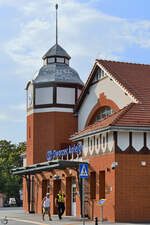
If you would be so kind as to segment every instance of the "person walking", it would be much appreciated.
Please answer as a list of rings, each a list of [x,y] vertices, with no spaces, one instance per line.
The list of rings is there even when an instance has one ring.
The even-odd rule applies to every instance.
[[[48,192],[44,198],[43,197],[42,204],[42,220],[44,221],[45,214],[47,213],[49,217],[49,220],[52,220],[50,212],[50,203],[49,194]]]
[[[56,204],[58,208],[58,216],[61,221],[62,217],[62,216],[65,210],[65,206],[64,199],[65,196],[62,192],[62,190],[60,190],[56,197]]]

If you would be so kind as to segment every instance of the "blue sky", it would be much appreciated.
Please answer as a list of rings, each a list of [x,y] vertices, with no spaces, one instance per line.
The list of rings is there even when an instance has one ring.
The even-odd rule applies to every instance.
[[[26,98],[25,87],[28,81],[32,79],[37,71],[42,65],[42,57],[51,46],[55,44],[55,3],[59,2],[59,43],[71,56],[71,66],[78,71],[83,81],[86,81],[92,67],[96,58],[150,64],[150,1],[148,0],[56,0],[0,0],[0,83],[0,139],[6,139],[16,143],[26,140]]]

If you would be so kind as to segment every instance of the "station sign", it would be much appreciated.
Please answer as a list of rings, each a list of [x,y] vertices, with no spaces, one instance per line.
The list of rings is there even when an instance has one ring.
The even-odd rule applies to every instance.
[[[74,147],[70,146],[68,148],[61,150],[49,150],[46,154],[46,159],[49,161],[59,157],[67,156],[67,155],[76,153],[77,155],[81,155],[80,154],[82,150],[82,145],[78,143],[79,144],[72,146]]]

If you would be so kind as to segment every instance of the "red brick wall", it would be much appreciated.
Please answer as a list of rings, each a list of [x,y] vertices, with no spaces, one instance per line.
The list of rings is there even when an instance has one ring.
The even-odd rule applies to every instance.
[[[26,181],[24,177],[23,180],[23,209],[26,211],[28,211],[28,207],[27,200],[28,202],[27,193]]]
[[[26,154],[26,158],[27,162],[26,160],[27,165],[31,165],[33,161],[33,147],[34,135],[33,130],[34,132],[33,126],[34,128],[34,116],[33,114],[27,117],[27,147]],[[30,136],[29,138],[29,134],[30,132]]]
[[[77,117],[74,117],[72,113],[60,112],[48,112],[46,113],[38,113],[30,115],[27,118],[27,165],[31,165],[32,164],[46,161],[46,154],[48,150],[53,149],[60,149],[60,145],[63,143],[70,143],[69,139],[70,135],[71,135],[77,131]],[[31,137],[29,137],[29,130],[30,128]]]
[[[148,154],[116,154],[116,161],[118,162],[118,166],[115,169],[116,175],[115,177],[116,181],[115,185],[116,193],[115,201],[116,201],[115,209],[116,213],[116,221],[119,222],[123,222],[127,221],[134,222],[149,222],[150,220],[150,155]],[[141,161],[146,161],[148,165],[144,166],[141,166]]]
[[[115,176],[115,170],[112,170],[111,167],[113,161],[114,163],[115,159],[115,154],[108,154],[106,155],[105,155],[94,157],[89,158],[89,172],[96,171],[96,199],[90,199],[90,184],[89,187],[89,217],[92,218],[98,217],[100,220],[100,206],[98,206],[98,203],[100,199],[99,192],[99,172],[101,171],[105,171],[105,197],[107,200],[103,207],[103,216],[104,220],[113,221],[115,221]],[[108,168],[111,170],[107,172],[106,169]]]

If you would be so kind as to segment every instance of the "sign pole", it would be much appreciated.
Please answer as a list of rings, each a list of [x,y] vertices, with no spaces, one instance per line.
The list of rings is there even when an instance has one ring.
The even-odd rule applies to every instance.
[[[80,164],[80,178],[82,178],[82,213],[83,221],[83,225],[85,225],[85,212],[84,197],[85,199],[84,192],[84,179],[87,178],[88,178],[88,164]]]
[[[103,204],[101,207],[101,222],[103,222]]]
[[[106,199],[101,199],[99,203],[97,204],[101,207],[100,220],[102,223],[103,221],[103,205],[106,201]]]
[[[85,215],[84,202],[84,178],[82,178],[82,211],[83,221],[83,225],[85,225]]]

